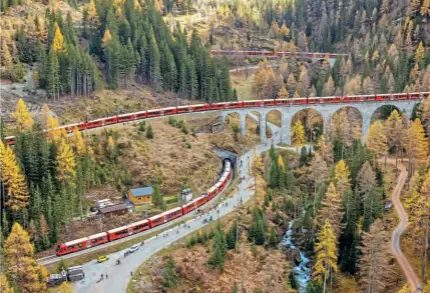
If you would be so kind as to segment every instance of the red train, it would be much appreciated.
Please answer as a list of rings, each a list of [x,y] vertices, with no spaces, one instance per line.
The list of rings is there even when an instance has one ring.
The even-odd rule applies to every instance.
[[[242,50],[238,51],[234,50],[211,50],[211,54],[214,55],[230,56],[235,55],[255,56],[280,57],[291,57],[293,56],[297,58],[335,58],[345,56],[348,54],[325,53],[298,52],[274,51],[246,51]]]
[[[417,92],[415,93],[400,93],[392,94],[336,96],[326,97],[312,97],[289,99],[277,99],[255,100],[227,102],[206,104],[200,104],[149,110],[107,117],[89,121],[66,125],[59,127],[65,129],[67,133],[71,133],[76,126],[81,131],[101,127],[108,125],[150,118],[190,113],[213,111],[227,109],[258,107],[285,106],[321,104],[338,103],[351,103],[375,101],[408,100],[417,100],[422,99],[430,94],[430,92]],[[6,143],[10,145],[15,144],[16,139],[13,135],[6,138]]]
[[[222,175],[215,185],[211,187],[208,191],[197,198],[186,204],[181,207],[174,208],[145,220],[138,221],[125,226],[119,227],[108,231],[60,244],[57,246],[56,255],[59,256],[76,252],[96,246],[119,239],[130,236],[155,227],[171,221],[184,215],[200,207],[213,198],[225,189],[233,174],[233,168],[230,160],[226,159],[224,162],[224,167]]]

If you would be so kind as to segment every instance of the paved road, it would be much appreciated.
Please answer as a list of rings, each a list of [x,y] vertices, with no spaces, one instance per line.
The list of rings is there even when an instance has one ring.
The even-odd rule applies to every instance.
[[[411,292],[421,292],[416,290],[421,287],[420,282],[418,278],[413,269],[404,255],[401,250],[400,243],[400,239],[402,234],[405,230],[407,226],[408,222],[408,216],[400,200],[400,195],[407,178],[407,171],[403,165],[398,164],[398,168],[400,171],[395,188],[392,193],[391,198],[393,204],[398,215],[400,221],[398,225],[395,229],[392,234],[391,244],[391,248],[392,252],[402,269],[408,281]],[[394,165],[396,164],[395,159],[388,159],[387,162]]]
[[[118,293],[125,292],[131,273],[135,271],[139,265],[160,250],[190,233],[206,225],[203,220],[211,217],[215,220],[227,214],[235,209],[240,203],[248,200],[253,195],[254,191],[249,188],[253,181],[248,174],[248,168],[250,160],[252,156],[253,150],[250,150],[240,157],[242,164],[238,163],[238,171],[239,177],[246,177],[239,185],[233,196],[229,198],[219,205],[218,209],[214,209],[207,214],[198,216],[186,223],[187,228],[182,225],[160,234],[158,236],[146,241],[144,245],[140,249],[126,257],[124,257],[125,250],[111,254],[109,260],[100,264],[94,260],[83,265],[86,275],[85,279],[76,283],[74,288],[76,293],[113,292]],[[269,143],[256,147],[257,152],[260,153],[266,150],[270,147]],[[100,281],[101,274],[108,274],[108,278]],[[121,259],[121,265],[116,265],[116,259]]]

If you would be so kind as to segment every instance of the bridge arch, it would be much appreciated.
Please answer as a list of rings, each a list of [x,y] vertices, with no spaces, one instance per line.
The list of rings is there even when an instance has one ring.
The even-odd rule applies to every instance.
[[[313,108],[305,108],[295,112],[291,119],[291,130],[297,121],[300,120],[305,129],[305,136],[307,141],[311,143],[316,142],[319,137],[323,134],[324,126],[325,128],[325,123],[323,114],[319,111]],[[291,138],[294,133],[291,132]]]
[[[374,112],[372,114],[371,121],[378,120],[384,120],[388,119],[388,118],[394,110],[398,110],[397,111],[401,116],[403,111],[396,106],[391,104],[387,104],[385,105],[381,105],[380,107],[376,108]]]
[[[366,114],[361,111],[356,107],[352,106],[342,106],[333,113],[330,118],[327,124],[326,131],[333,137],[341,137],[349,144],[355,139],[363,138],[370,126],[371,116]]]

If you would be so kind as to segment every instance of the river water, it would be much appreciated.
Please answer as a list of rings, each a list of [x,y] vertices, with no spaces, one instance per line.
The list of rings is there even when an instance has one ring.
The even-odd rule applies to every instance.
[[[298,261],[293,261],[294,267],[293,269],[295,277],[299,286],[299,293],[305,293],[309,282],[311,278],[310,277],[311,270],[307,266],[310,261],[295,245],[293,241],[292,234],[293,233],[292,228],[294,221],[291,221],[288,226],[288,229],[284,236],[284,237],[280,244],[281,248],[284,248],[287,252],[292,251],[296,251],[299,257]]]

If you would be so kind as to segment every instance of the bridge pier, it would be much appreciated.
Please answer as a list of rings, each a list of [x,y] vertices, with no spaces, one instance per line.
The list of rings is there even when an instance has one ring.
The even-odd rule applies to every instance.
[[[288,115],[290,114],[286,111],[282,111],[281,114],[281,128],[280,132],[281,132],[280,142],[283,143],[287,144],[291,144],[291,124],[293,116],[294,115]]]
[[[266,123],[266,113],[260,112],[259,118],[259,122],[260,138],[261,142],[266,142],[267,140]]]
[[[242,112],[238,115],[240,115],[240,131],[242,136],[246,136],[246,118],[247,114],[246,112]]]

